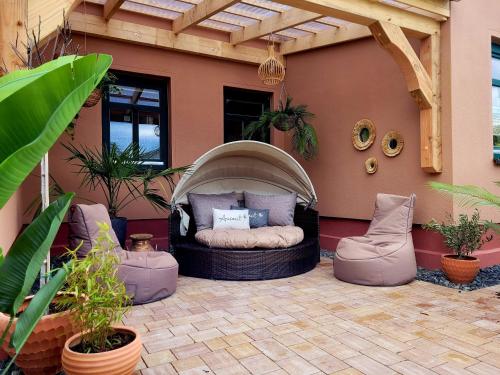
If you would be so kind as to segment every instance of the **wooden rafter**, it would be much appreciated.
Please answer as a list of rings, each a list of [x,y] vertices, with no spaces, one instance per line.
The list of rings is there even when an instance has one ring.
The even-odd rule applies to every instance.
[[[268,34],[278,32],[297,25],[317,19],[322,17],[322,15],[294,8],[269,17],[259,22],[257,22],[252,25],[245,27],[240,30],[231,33],[230,40],[233,45],[239,44],[249,40],[259,38]]]
[[[432,34],[438,32],[440,28],[439,22],[426,16],[414,13],[383,3],[371,0],[274,0],[274,1],[304,10],[337,18],[354,23],[368,26],[377,21],[388,21],[403,28],[409,34],[422,38]]]
[[[103,12],[103,17],[107,20],[111,19],[111,18],[124,2],[126,0],[108,0],[104,3]]]
[[[69,18],[74,32],[86,33],[88,35],[108,39],[123,41],[131,43],[184,52],[193,54],[213,57],[259,65],[267,56],[267,52],[263,49],[244,46],[233,46],[229,43],[204,37],[197,36],[183,33],[176,35],[173,31],[142,25],[139,27],[134,23],[112,19],[107,22],[101,17],[93,15],[84,15],[78,12],[73,12]]]
[[[372,36],[368,27],[360,25],[351,25],[348,27],[334,28],[327,30],[321,31],[317,33],[281,43],[280,50],[280,54],[285,55],[296,53],[309,50],[323,47],[359,39]]]
[[[186,12],[177,18],[173,22],[173,31],[176,35],[192,25],[199,23],[217,13],[234,4],[238,2],[238,0],[203,0],[202,2],[190,9]]]
[[[450,16],[450,11],[449,0],[397,0],[397,2],[429,12],[446,18]]]
[[[27,11],[28,21],[27,25],[29,29],[35,29],[38,33],[38,25],[40,21],[40,41],[43,42],[47,40],[54,35],[57,29],[57,26],[62,24],[64,12],[67,15],[79,5],[83,0],[29,0],[27,3]]]
[[[379,21],[369,26],[371,32],[380,45],[389,52],[402,71],[409,91],[419,106],[420,110],[421,154],[421,167],[426,171],[432,173],[442,172],[441,158],[441,143],[439,111],[440,106],[439,87],[439,72],[440,68],[439,53],[439,33],[434,34],[423,40],[420,59],[417,55],[400,27],[385,21]]]

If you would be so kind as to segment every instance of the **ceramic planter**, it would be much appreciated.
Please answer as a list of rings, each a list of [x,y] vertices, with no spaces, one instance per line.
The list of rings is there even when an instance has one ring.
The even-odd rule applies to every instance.
[[[15,362],[18,367],[20,367],[25,375],[48,374],[55,374],[62,370],[61,361],[61,354],[65,343],[67,339],[79,331],[77,324],[73,320],[72,313],[68,311],[43,316],[36,326],[33,332],[19,354]],[[11,327],[1,348],[11,356],[15,355],[14,349],[9,348],[10,337],[14,330],[17,318]],[[9,319],[8,315],[0,313],[0,329],[2,333],[6,329]],[[33,296],[25,298],[24,307],[26,307]]]
[[[470,256],[466,256],[459,260],[457,255],[448,254],[441,257],[441,264],[443,272],[445,273],[448,279],[454,283],[459,284],[467,284],[473,281],[477,275],[479,271],[480,267],[480,261],[475,257]]]
[[[138,331],[129,327],[115,327],[115,331],[120,331],[133,334],[135,337],[132,342],[120,348],[106,352],[98,353],[80,353],[72,350],[71,348],[78,344],[81,340],[81,333],[76,334],[67,340],[64,346],[62,357],[63,368],[66,375],[129,375],[133,374],[140,359],[142,348],[141,340]]]

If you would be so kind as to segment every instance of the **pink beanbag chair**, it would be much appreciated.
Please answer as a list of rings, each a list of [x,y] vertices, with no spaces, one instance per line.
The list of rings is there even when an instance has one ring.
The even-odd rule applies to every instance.
[[[334,274],[337,279],[355,284],[379,286],[390,286],[406,284],[414,279],[416,275],[416,263],[411,231],[412,229],[413,212],[415,201],[415,194],[408,197],[384,194],[378,194],[373,218],[367,233],[363,236],[343,238],[337,246],[334,262]]]

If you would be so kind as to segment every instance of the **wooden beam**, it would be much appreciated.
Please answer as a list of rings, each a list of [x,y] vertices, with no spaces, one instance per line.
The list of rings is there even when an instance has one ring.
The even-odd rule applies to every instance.
[[[203,0],[202,2],[190,9],[188,11],[181,15],[173,21],[173,30],[176,35],[181,32],[190,26],[199,23],[215,14],[236,3],[240,1],[236,0]]]
[[[380,45],[390,53],[403,72],[409,91],[421,108],[431,108],[434,102],[432,86],[432,82],[430,77],[408,40],[399,26],[384,21],[380,21],[370,25],[370,29],[373,35]]]
[[[397,2],[435,14],[446,18],[450,17],[450,0],[397,0]]]
[[[440,77],[441,66],[440,59],[440,35],[436,34],[428,37],[421,42],[420,51],[420,59],[427,72],[431,78],[432,82],[435,100],[432,107],[427,109],[421,109],[420,114],[421,157],[421,166],[427,173],[438,173],[442,171],[442,147],[441,124],[441,100]]]
[[[231,33],[230,38],[231,44],[236,45],[252,39],[256,39],[274,32],[278,32],[291,27],[323,17],[322,15],[295,8],[289,10],[269,17],[259,22],[257,22],[240,30]]]
[[[402,28],[410,35],[422,38],[440,31],[440,23],[432,18],[422,15],[406,11],[406,10],[383,3],[375,2],[371,0],[273,0],[280,3],[308,11],[345,20],[351,22],[363,25],[368,26],[377,21],[389,21],[393,24]]]
[[[45,42],[55,34],[58,25],[62,25],[63,21],[63,13],[69,15],[83,0],[29,0],[27,5],[28,19],[28,27],[30,30],[34,29],[36,34],[38,31],[38,25],[40,21],[40,39],[41,43]],[[1,3],[5,0],[0,0]]]
[[[111,18],[124,2],[124,0],[107,0],[104,4],[103,12],[103,16],[107,21],[111,19]]]
[[[421,168],[428,173],[438,173],[442,171],[440,116],[440,66],[439,33],[432,35],[422,41],[419,58],[400,28],[387,22],[377,22],[370,26],[373,35],[380,45],[390,53],[403,72],[409,91],[419,106],[420,110],[420,142]]]
[[[11,72],[25,67],[13,51],[12,46],[18,38],[18,44],[26,43],[26,34],[25,29],[28,17],[28,0],[2,0],[0,3],[0,66]],[[23,48],[19,47],[20,51],[23,52]]]
[[[244,46],[233,46],[229,43],[217,40],[183,33],[175,35],[173,31],[112,19],[107,22],[102,18],[97,16],[87,14],[86,16],[78,12],[73,12],[69,18],[74,32],[86,33],[88,35],[108,39],[155,47],[194,54],[259,65],[267,56],[267,51],[263,49]]]
[[[280,55],[286,55],[337,44],[367,37],[371,37],[371,33],[368,27],[359,25],[353,25],[346,27],[334,28],[319,32],[315,34],[302,37],[296,39],[283,42],[280,47]]]

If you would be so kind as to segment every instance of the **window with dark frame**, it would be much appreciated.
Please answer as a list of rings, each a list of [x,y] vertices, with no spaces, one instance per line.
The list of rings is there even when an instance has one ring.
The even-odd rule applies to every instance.
[[[496,164],[500,164],[500,44],[492,44],[492,103],[493,135],[493,159]]]
[[[146,157],[141,160],[145,166],[156,168],[164,168],[168,166],[168,114],[167,95],[168,79],[139,75],[123,72],[112,71],[118,81],[107,87],[103,99],[103,111],[102,115],[103,123],[103,143],[108,149],[113,142],[121,151],[132,143],[136,144]]]
[[[257,120],[263,112],[270,109],[272,93],[260,91],[243,89],[230,87],[224,87],[224,143],[245,139],[243,137],[245,127],[253,121]],[[267,131],[264,137],[261,136],[259,131],[252,139],[263,142],[270,143],[270,131]]]

